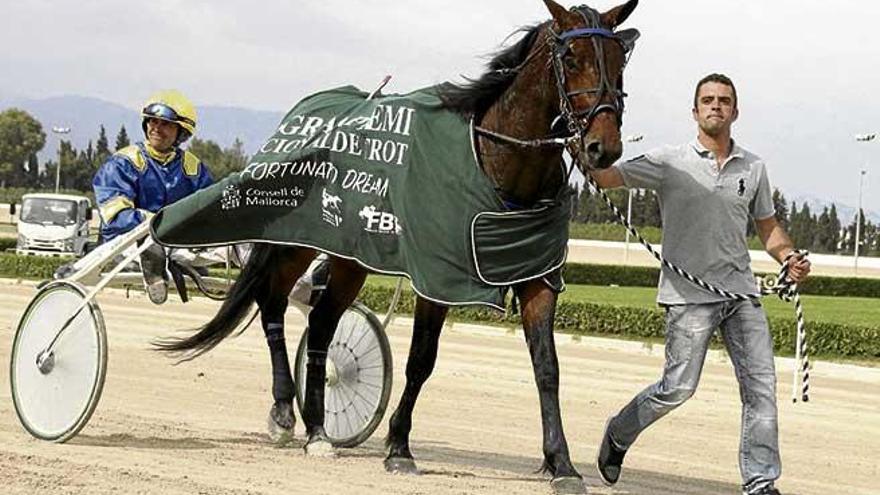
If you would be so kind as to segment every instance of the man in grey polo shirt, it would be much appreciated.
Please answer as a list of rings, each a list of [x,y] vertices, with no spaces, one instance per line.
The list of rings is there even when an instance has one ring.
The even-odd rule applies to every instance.
[[[731,80],[722,74],[709,74],[696,85],[692,114],[699,127],[696,140],[680,146],[661,148],[592,175],[603,189],[621,186],[656,189],[660,200],[663,229],[663,257],[707,282],[730,292],[756,293],[756,282],[750,268],[746,231],[751,216],[767,252],[780,263],[793,249],[792,242],[776,220],[765,165],[761,159],[731,140],[731,126],[738,116],[736,90]],[[666,361],[661,380],[642,391],[608,421],[600,447],[597,464],[601,478],[608,486],[618,482],[625,453],[645,428],[689,399],[697,387],[711,336],[719,327],[736,372],[742,404],[742,421],[739,461],[745,495],[780,495],[773,482],[780,476],[776,397],[776,378],[773,357],[773,345],[764,311],[758,302],[730,300],[693,284],[664,267],[661,274],[657,300],[666,310]],[[810,270],[808,259],[797,257],[790,268],[790,277],[796,282],[804,281]]]

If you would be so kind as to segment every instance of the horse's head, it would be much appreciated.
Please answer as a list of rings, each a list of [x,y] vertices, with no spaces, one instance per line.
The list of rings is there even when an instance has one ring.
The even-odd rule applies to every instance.
[[[637,5],[638,0],[631,0],[602,14],[587,6],[580,6],[567,10],[552,0],[543,0],[553,17],[550,36],[553,68],[559,93],[562,119],[577,139],[571,140],[570,151],[576,157],[582,172],[609,167],[622,155],[620,130],[624,105],[623,71],[630,53],[639,34],[637,30],[631,29],[615,32],[614,28],[623,23]]]

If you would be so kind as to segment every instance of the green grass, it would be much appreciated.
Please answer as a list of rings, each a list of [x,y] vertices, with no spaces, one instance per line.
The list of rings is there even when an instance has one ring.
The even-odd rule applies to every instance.
[[[801,297],[807,324],[811,320],[871,327],[876,327],[880,321],[880,300],[869,298],[817,296],[805,295]],[[562,295],[562,299],[648,308],[656,306],[656,289],[640,287],[609,287],[570,285]],[[768,296],[761,299],[769,317],[794,318],[794,304],[782,301],[776,296]]]
[[[880,323],[880,300],[871,298],[815,296],[801,296],[807,326],[811,320],[868,327],[877,327]],[[566,290],[561,296],[562,300],[576,301],[646,308],[656,308],[656,287],[624,287],[568,285]],[[787,303],[774,296],[768,296],[761,299],[769,317],[794,318],[794,303]],[[367,283],[389,287],[395,287],[397,279],[393,277],[371,275]],[[404,281],[404,287],[409,288],[409,281]]]

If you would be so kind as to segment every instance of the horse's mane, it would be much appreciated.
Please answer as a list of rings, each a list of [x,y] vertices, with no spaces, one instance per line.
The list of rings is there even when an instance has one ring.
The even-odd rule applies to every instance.
[[[522,31],[526,33],[518,42],[495,53],[487,65],[487,71],[477,79],[464,78],[467,82],[462,84],[446,83],[439,89],[443,107],[468,117],[485,113],[498,98],[504,93],[514,80],[516,73],[509,73],[497,72],[501,69],[513,69],[519,66],[527,57],[541,29],[547,23],[542,23],[517,29],[511,36]]]

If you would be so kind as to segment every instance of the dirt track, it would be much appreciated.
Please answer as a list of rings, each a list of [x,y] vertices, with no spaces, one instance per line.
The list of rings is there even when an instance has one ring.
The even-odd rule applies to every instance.
[[[67,444],[55,445],[33,439],[20,427],[12,406],[8,384],[9,349],[17,320],[34,291],[32,287],[0,283],[0,382],[0,480],[4,494],[71,493],[243,494],[247,493],[390,494],[551,493],[547,481],[532,472],[539,466],[541,449],[539,409],[527,352],[520,336],[453,327],[443,335],[438,366],[417,407],[411,445],[424,476],[411,477],[387,475],[381,465],[387,420],[362,447],[341,451],[337,459],[311,459],[301,453],[302,424],[297,424],[298,441],[290,449],[271,446],[265,435],[265,418],[270,404],[268,356],[260,329],[254,328],[197,361],[173,368],[167,359],[147,350],[150,339],[205,321],[217,305],[201,300],[184,306],[175,300],[160,309],[152,306],[139,293],[126,300],[120,292],[106,292],[100,300],[109,333],[110,363],[102,399],[87,428]],[[575,462],[594,494],[737,494],[739,479],[736,464],[739,416],[738,397],[730,365],[717,357],[707,363],[702,385],[693,400],[646,432],[628,458],[623,479],[613,491],[599,484],[593,462],[604,419],[660,373],[661,352],[643,352],[638,346],[594,339],[580,343],[560,338],[563,410],[567,435]],[[789,403],[790,363],[780,364],[780,406],[784,475],[779,485],[785,494],[880,494],[880,370],[817,364],[813,374],[814,401],[806,405]],[[388,330],[396,360],[392,408],[402,388],[402,371],[409,342],[409,329],[397,324]],[[289,342],[298,342],[301,317],[289,316]]]

